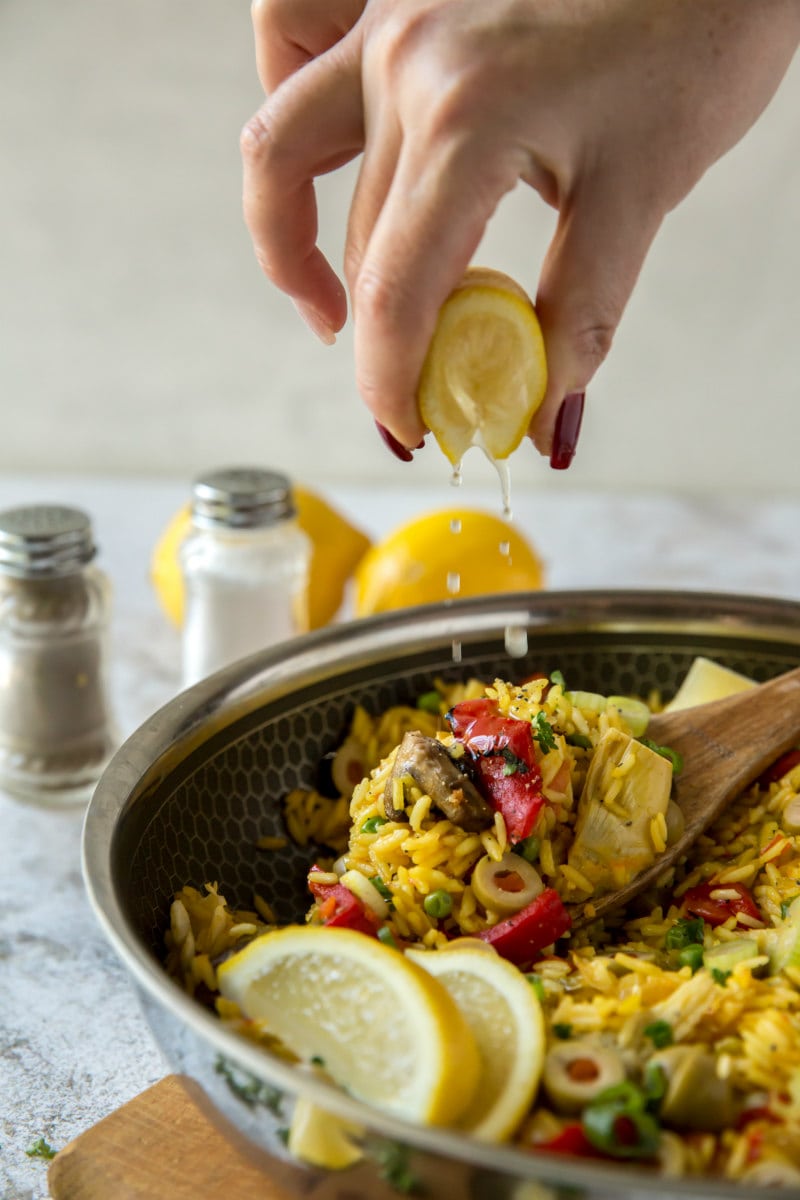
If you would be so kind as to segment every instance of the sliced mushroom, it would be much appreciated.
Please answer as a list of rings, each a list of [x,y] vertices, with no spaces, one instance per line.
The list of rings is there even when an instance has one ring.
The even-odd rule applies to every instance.
[[[543,1070],[542,1083],[552,1105],[559,1112],[567,1115],[577,1113],[604,1089],[624,1081],[626,1077],[626,1070],[621,1056],[616,1050],[585,1040],[575,1039],[554,1045],[546,1056]]]
[[[476,863],[470,882],[474,894],[482,906],[503,916],[520,911],[540,894],[545,886],[537,871],[519,855],[509,851],[498,862],[486,855]]]
[[[663,1122],[674,1127],[715,1132],[730,1126],[737,1118],[737,1104],[731,1083],[718,1075],[714,1055],[700,1044],[670,1046],[658,1052],[650,1060],[662,1068],[668,1081],[660,1112]]]
[[[393,769],[385,788],[383,802],[385,814],[389,820],[402,820],[403,810],[396,807],[394,801],[394,782],[410,775],[422,792],[430,796],[433,804],[452,822],[467,831],[480,831],[493,823],[494,812],[474,785],[455,763],[441,743],[416,731],[406,733],[399,747]]]

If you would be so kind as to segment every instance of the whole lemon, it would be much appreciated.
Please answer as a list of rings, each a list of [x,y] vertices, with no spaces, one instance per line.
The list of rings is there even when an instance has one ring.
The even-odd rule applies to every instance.
[[[298,522],[312,543],[308,598],[310,629],[316,629],[331,621],[342,604],[345,588],[358,562],[370,545],[370,539],[317,493],[295,485],[292,490],[297,508]],[[156,543],[150,563],[150,577],[163,611],[176,626],[182,626],[184,615],[184,587],[179,558],[180,547],[191,526],[190,505],[185,505],[174,514]]]
[[[441,601],[457,596],[470,596],[539,589],[544,585],[544,567],[535,550],[518,530],[502,518],[482,511],[458,508],[432,511],[407,522],[369,549],[357,566],[355,574],[355,614],[365,616],[399,608]]]

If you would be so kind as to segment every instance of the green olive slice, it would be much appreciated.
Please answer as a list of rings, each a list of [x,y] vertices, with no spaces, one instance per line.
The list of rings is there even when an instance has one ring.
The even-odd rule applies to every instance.
[[[472,889],[478,901],[486,909],[504,916],[520,911],[542,892],[544,885],[537,871],[521,856],[508,851],[498,862],[487,855],[480,859],[474,869],[471,880]]]

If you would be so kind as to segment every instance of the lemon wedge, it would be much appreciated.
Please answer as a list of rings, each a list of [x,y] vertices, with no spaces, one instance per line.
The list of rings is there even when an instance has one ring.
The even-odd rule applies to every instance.
[[[367,551],[355,571],[354,612],[358,617],[419,604],[439,602],[453,597],[540,589],[544,583],[544,566],[536,551],[515,526],[497,516],[477,510],[443,509],[430,512],[405,523]]]
[[[357,1140],[364,1135],[363,1129],[330,1113],[304,1097],[298,1097],[295,1103],[286,1147],[291,1154],[310,1164],[332,1170],[342,1170],[358,1162],[363,1156]]]
[[[533,988],[518,969],[495,953],[489,954],[469,946],[436,951],[407,950],[406,957],[430,973],[448,990],[471,1029],[481,1057],[481,1071],[473,1100],[458,1123],[460,1128],[483,1140],[495,1142],[506,1140],[512,1135],[530,1108],[537,1090],[542,1071],[545,1051],[545,1033],[543,1015]]]
[[[455,1123],[473,1099],[479,1068],[479,1055],[471,1030],[446,988],[432,975],[394,949],[358,932],[317,926],[291,926],[263,934],[217,969],[221,995],[237,1003],[246,1017],[265,1021],[272,1033],[303,1061],[319,1057],[328,1075],[357,1098],[411,1120],[429,1124],[444,1125]]]
[[[756,686],[753,680],[702,656],[698,656],[692,662],[688,671],[675,696],[665,707],[665,711],[671,712],[685,709],[727,697]]]
[[[534,306],[525,291],[510,277],[493,269],[472,267],[442,305],[421,374],[417,396],[419,414],[452,464],[457,467],[468,448],[478,444],[492,460],[504,460],[517,448],[546,392],[547,372],[544,341]]]

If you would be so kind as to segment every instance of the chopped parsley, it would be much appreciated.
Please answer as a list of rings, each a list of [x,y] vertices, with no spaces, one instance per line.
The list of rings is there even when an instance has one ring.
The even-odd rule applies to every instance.
[[[665,947],[669,950],[681,950],[692,944],[703,943],[704,923],[702,918],[681,918],[668,930],[665,936]]]
[[[253,1075],[235,1066],[223,1056],[219,1055],[215,1063],[215,1071],[224,1078],[232,1093],[250,1107],[263,1106],[278,1117],[282,1116],[283,1093],[278,1089],[267,1084]]]
[[[732,970],[723,970],[716,968],[711,968],[711,976],[715,983],[722,987],[725,987],[728,979],[732,975]]]
[[[365,1150],[377,1165],[381,1178],[397,1191],[406,1194],[420,1194],[422,1190],[420,1182],[411,1169],[409,1163],[410,1153],[408,1147],[400,1143],[382,1140],[367,1143]]]
[[[657,1020],[647,1026],[644,1030],[644,1035],[650,1039],[656,1048],[663,1048],[673,1044],[673,1033],[671,1025],[666,1020]]]
[[[39,1158],[45,1160],[51,1160],[55,1157],[57,1152],[43,1137],[39,1137],[25,1150],[25,1154],[31,1158]]]
[[[504,776],[512,776],[518,772],[525,773],[528,771],[528,765],[521,759],[508,747],[505,747],[500,750],[500,754],[504,760],[503,773]]]
[[[325,1067],[325,1062],[322,1056],[318,1055],[313,1055],[310,1060],[311,1064],[318,1067],[323,1068]]]
[[[679,967],[689,966],[693,975],[703,964],[704,956],[704,948],[702,944],[696,943],[691,943],[679,951],[678,958]]]
[[[568,1023],[556,1023],[552,1026],[554,1035],[561,1040],[568,1040],[572,1035],[572,1025]]]
[[[545,753],[556,748],[556,738],[555,733],[551,724],[543,711],[539,711],[532,720],[533,735],[538,742],[541,750]]]

